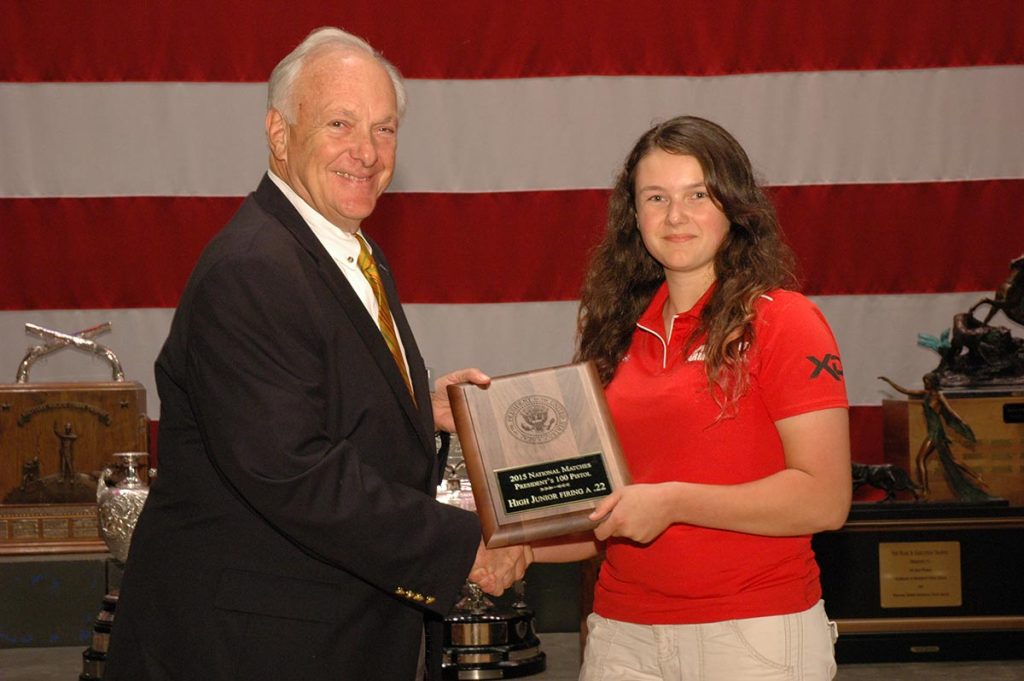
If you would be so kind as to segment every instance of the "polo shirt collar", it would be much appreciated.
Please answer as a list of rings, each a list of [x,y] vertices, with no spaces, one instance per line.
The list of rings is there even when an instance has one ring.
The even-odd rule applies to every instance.
[[[663,282],[654,295],[648,307],[637,321],[637,325],[649,329],[664,329],[662,314],[663,307],[668,298],[668,291],[667,282]],[[688,310],[677,314],[676,317],[682,317],[694,319],[699,319],[701,312],[717,287],[717,279],[707,289],[693,306]]]

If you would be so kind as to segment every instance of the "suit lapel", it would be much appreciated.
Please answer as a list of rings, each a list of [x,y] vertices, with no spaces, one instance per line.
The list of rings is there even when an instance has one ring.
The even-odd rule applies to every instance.
[[[430,457],[435,456],[430,399],[423,370],[417,372],[416,367],[422,364],[413,335],[402,310],[389,269],[385,267],[382,278],[389,301],[408,359],[417,402],[414,404],[398,368],[378,328],[334,261],[294,207],[266,174],[255,193],[256,201],[287,229],[316,262],[320,278],[331,292],[365,344],[367,349],[380,369],[408,418],[413,424],[422,444]]]

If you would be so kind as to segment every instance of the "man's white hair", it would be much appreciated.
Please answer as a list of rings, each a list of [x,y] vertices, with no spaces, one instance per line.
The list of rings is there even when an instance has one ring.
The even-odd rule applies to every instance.
[[[387,60],[363,39],[337,28],[331,27],[321,27],[313,31],[290,53],[281,60],[271,73],[268,84],[268,109],[277,109],[289,123],[295,123],[295,105],[293,99],[294,84],[307,59],[320,50],[331,48],[352,50],[366,53],[378,61],[388,74],[394,87],[399,120],[404,116],[406,105],[406,96],[403,79],[397,68]]]

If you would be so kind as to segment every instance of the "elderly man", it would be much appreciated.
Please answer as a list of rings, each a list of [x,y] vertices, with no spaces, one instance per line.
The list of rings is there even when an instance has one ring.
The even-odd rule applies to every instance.
[[[439,463],[434,445],[434,428],[454,429],[444,386],[464,379],[483,384],[490,379],[473,368],[442,377],[432,397],[423,362],[403,312],[385,258],[359,228],[391,180],[405,95],[399,73],[361,39],[328,27],[315,31],[276,67],[270,79],[266,127],[271,170],[203,253],[184,292],[155,369],[161,402],[160,472],[135,531],[107,661],[106,679],[133,681],[156,679],[221,680],[414,679],[425,622],[436,635],[467,576],[496,595],[522,575],[532,556],[526,547],[486,551],[475,515],[434,501]]]

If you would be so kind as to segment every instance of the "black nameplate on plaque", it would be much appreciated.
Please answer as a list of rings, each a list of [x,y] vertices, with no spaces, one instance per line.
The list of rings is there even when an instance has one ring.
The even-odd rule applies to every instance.
[[[494,471],[498,481],[506,513],[515,513],[610,495],[611,489],[602,454],[598,453],[532,465],[503,469]]]

